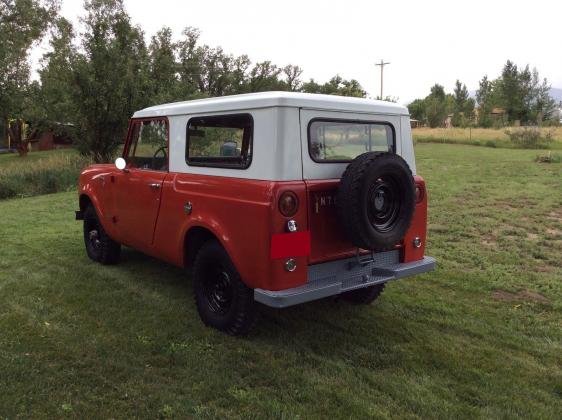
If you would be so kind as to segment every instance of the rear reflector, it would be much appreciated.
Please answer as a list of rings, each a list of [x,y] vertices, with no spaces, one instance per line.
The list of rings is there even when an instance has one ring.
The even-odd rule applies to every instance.
[[[276,234],[272,235],[271,243],[270,256],[271,259],[278,259],[291,257],[308,256],[310,253],[311,246],[310,233],[309,231],[303,231],[299,232]]]
[[[419,185],[416,185],[415,193],[416,197],[416,203],[420,203],[423,200],[424,196],[424,191],[423,186]]]

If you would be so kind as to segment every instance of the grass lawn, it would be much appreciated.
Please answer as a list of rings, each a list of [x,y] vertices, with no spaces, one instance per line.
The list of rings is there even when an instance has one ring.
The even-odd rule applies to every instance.
[[[416,147],[419,173],[428,181],[430,200],[429,254],[438,258],[438,271],[389,284],[378,303],[368,307],[325,300],[283,310],[264,309],[257,330],[248,338],[236,339],[204,327],[197,316],[190,286],[183,271],[129,250],[124,251],[122,264],[106,268],[88,261],[83,248],[80,223],[73,220],[76,201],[74,192],[0,201],[0,418],[29,417],[288,417],[513,418],[560,418],[562,401],[562,164],[539,164],[532,161],[537,152],[450,145],[421,144]]]

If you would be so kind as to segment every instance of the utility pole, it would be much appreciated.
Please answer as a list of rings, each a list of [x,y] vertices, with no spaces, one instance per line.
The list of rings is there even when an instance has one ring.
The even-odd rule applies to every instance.
[[[390,62],[384,62],[381,58],[380,63],[379,63],[374,64],[377,66],[380,66],[380,75],[381,79],[380,86],[380,99],[383,100],[383,72],[384,66],[390,64]]]

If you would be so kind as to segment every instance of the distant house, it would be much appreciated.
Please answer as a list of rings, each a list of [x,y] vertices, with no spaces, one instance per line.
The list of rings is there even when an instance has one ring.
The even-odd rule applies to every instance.
[[[492,109],[490,113],[491,117],[495,119],[503,119],[507,114],[506,110],[504,108],[496,107]]]
[[[498,107],[496,107],[491,110],[489,114],[492,120],[495,121],[501,121],[506,122],[507,120],[507,112],[504,108]],[[474,112],[474,117],[476,121],[478,121],[480,117],[481,109],[480,107],[475,107]]]
[[[72,139],[66,134],[58,134],[53,131],[49,130],[48,131],[36,132],[32,133],[30,140],[29,139],[31,150],[38,151],[43,151],[55,149],[60,148],[70,147],[72,144]]]
[[[30,132],[30,128],[28,124],[24,122],[23,127],[23,134],[28,141],[28,149],[31,151],[41,151],[50,150],[58,148],[70,147],[72,144],[72,139],[67,133],[72,126],[69,124],[57,124],[57,128],[55,131],[51,130],[43,130],[45,131],[34,130]],[[14,149],[14,139],[11,138],[6,127],[4,127],[3,140],[0,144],[2,144],[9,149]]]

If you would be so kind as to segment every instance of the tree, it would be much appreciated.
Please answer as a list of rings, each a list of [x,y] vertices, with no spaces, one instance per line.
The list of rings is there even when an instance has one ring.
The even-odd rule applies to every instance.
[[[420,121],[425,122],[427,118],[426,117],[426,104],[424,99],[416,99],[408,105],[408,108],[411,118]]]
[[[465,106],[467,101],[468,101],[469,97],[468,91],[466,85],[463,85],[457,78],[455,85],[454,93],[455,111],[459,113],[464,111]]]
[[[454,113],[452,122],[453,126],[459,126],[464,127],[471,121],[473,113],[474,107],[474,101],[469,95],[467,87],[463,84],[457,78],[455,85],[453,96],[454,103],[453,108],[453,113]]]
[[[354,79],[348,80],[343,79],[340,75],[336,75],[327,82],[322,85],[318,84],[314,79],[310,79],[309,82],[304,83],[302,87],[302,91],[308,93],[318,93],[335,95],[359,97],[365,97],[366,93],[363,89],[358,81]]]
[[[375,98],[376,100],[380,100],[388,102],[398,103],[399,97],[395,97],[390,95],[385,95],[387,96],[382,97],[379,95],[378,94]]]
[[[498,87],[501,100],[501,103],[506,111],[509,121],[512,122],[516,120],[522,121],[525,113],[523,101],[525,94],[522,81],[528,77],[527,73],[520,74],[516,65],[512,62],[509,59],[504,66],[497,87]]]
[[[0,5],[0,122],[6,125],[11,138],[19,145],[18,149],[23,156],[27,150],[27,144],[23,135],[24,130],[16,127],[22,126],[27,107],[25,106],[29,88],[30,69],[28,61],[28,54],[31,47],[41,40],[46,30],[52,21],[58,10],[58,3],[54,0],[1,0]],[[20,123],[7,124],[8,118],[16,118]]]
[[[32,118],[36,129],[48,128],[56,132],[61,130],[62,124],[75,123],[77,119],[76,108],[72,99],[76,96],[72,65],[77,53],[73,45],[74,33],[71,23],[62,17],[57,19],[52,31],[50,42],[51,50],[44,55],[42,59],[43,68],[39,70],[41,84],[34,103],[40,105]]]
[[[256,65],[251,69],[248,83],[250,92],[285,90],[287,89],[286,84],[280,80],[280,76],[283,70],[270,62],[271,61],[265,61],[254,64]]]
[[[176,61],[176,46],[172,40],[172,30],[168,27],[163,27],[152,38],[149,48],[151,97],[150,100],[154,103],[161,103],[170,102],[181,99],[179,91],[179,83],[177,75],[178,71],[178,65]]]
[[[111,160],[116,149],[123,140],[126,133],[128,119],[135,110],[145,107],[149,102],[148,55],[142,32],[138,27],[133,27],[127,14],[124,9],[122,0],[87,0],[85,4],[86,16],[83,20],[85,32],[82,38],[82,54],[77,55],[73,68],[74,79],[77,88],[73,99],[79,115],[78,124],[80,133],[77,137],[79,150],[84,154],[91,155],[96,162],[103,162]]]
[[[299,79],[302,74],[303,70],[299,66],[293,65],[288,65],[283,68],[283,72],[285,76],[286,80],[286,84],[289,91],[299,91],[302,86],[302,81]]]
[[[180,84],[179,91],[183,99],[197,98],[204,96],[203,67],[202,58],[203,52],[202,48],[198,46],[198,42],[200,35],[199,29],[191,27],[187,27],[182,33],[182,39],[177,43],[178,53],[178,69]]]
[[[476,93],[476,99],[479,107],[478,114],[478,122],[480,126],[485,127],[490,127],[492,124],[490,113],[493,107],[493,83],[489,81],[487,76],[484,76],[479,83],[479,88]]]
[[[537,69],[534,67],[531,77],[527,96],[525,102],[525,104],[529,111],[529,119],[536,122],[539,126],[544,120],[550,119],[552,116],[556,107],[556,102],[550,95],[550,88],[552,88],[545,77],[541,82]]]
[[[447,100],[443,86],[436,84],[431,88],[430,95],[425,99],[427,120],[430,127],[432,128],[442,126],[448,113]]]

